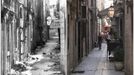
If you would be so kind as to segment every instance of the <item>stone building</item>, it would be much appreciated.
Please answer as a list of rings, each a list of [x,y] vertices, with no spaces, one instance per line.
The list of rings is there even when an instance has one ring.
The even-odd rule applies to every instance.
[[[112,20],[112,25],[115,32],[117,32],[117,38],[122,38],[123,36],[123,32],[124,34],[123,30],[124,22],[123,24],[124,18],[124,5],[123,0],[118,0],[120,1],[115,1],[114,4],[115,11],[114,18]]]
[[[132,42],[133,38],[133,0],[125,0],[124,3],[125,1],[124,6],[124,10],[125,8],[124,14],[125,20],[124,21],[125,23],[123,27],[124,29],[124,35],[123,33],[124,38],[124,42],[125,56],[125,75],[133,75],[133,40]]]
[[[112,20],[112,26],[117,33],[117,38],[121,38],[123,39],[123,43],[125,52],[124,55],[125,53],[124,63],[125,75],[133,75],[133,45],[132,47],[133,43],[132,41],[133,39],[133,4],[132,6],[133,1],[131,0],[130,1],[126,0],[114,0],[114,4],[115,12],[114,16]],[[103,14],[99,13],[102,15],[104,14],[104,12],[102,12]]]
[[[41,35],[42,31],[40,31],[43,25],[44,21],[43,10],[40,9],[43,9],[43,4],[40,3],[43,3],[43,0],[38,0],[40,1],[34,0],[1,0],[1,31],[0,29],[1,37],[1,46],[0,58],[1,56],[0,63],[1,63],[0,68],[0,75],[6,75],[10,74],[11,70],[14,66],[12,65],[16,64],[17,61],[22,62],[28,60],[28,54],[32,52],[35,48],[33,47],[35,47],[42,42],[42,37]],[[40,37],[35,37],[38,36]]]
[[[1,11],[2,16],[1,20],[2,19],[1,23],[2,23],[1,38],[3,43],[2,43],[1,47],[1,51],[2,59],[1,58],[2,67],[1,65],[3,72],[2,70],[1,75],[5,75],[10,74],[11,69],[16,62],[17,61],[22,61],[27,59],[25,59],[26,55],[25,54],[29,51],[28,48],[29,47],[26,47],[28,41],[30,41],[30,40],[28,37],[27,40],[24,36],[28,34],[25,34],[25,30],[26,32],[28,27],[26,23],[27,22],[25,22],[27,18],[25,17],[26,15],[26,11],[25,7],[27,7],[27,1],[21,1],[15,0],[17,1],[13,0],[12,1],[10,0],[2,0],[2,7]]]
[[[33,18],[34,16],[33,23],[33,37],[32,35],[33,39],[32,46],[32,50],[34,50],[35,49],[37,45],[43,45],[46,41],[47,40],[47,36],[46,38],[47,35],[45,36],[42,35],[43,33],[47,34],[47,30],[47,26],[46,28],[45,24],[46,26],[45,21],[45,16],[44,12],[46,12],[42,9],[44,9],[43,2],[43,0],[38,0],[40,1],[34,0],[29,0],[30,3],[29,6],[30,4],[33,12]],[[45,30],[46,30],[45,32],[42,31]],[[44,40],[45,38],[46,40]],[[37,37],[38,36],[40,37]]]
[[[64,15],[64,21],[63,19],[61,20],[65,22],[63,23],[61,23],[61,33],[62,31],[61,37],[62,41],[61,51],[61,62],[63,70],[65,74],[65,75],[69,75],[77,65],[81,62],[84,57],[86,57],[90,51],[94,46],[93,45],[94,43],[97,39],[97,28],[96,23],[97,25],[96,12],[96,1],[94,0],[67,0],[67,3],[66,0],[64,5],[63,5],[65,9]],[[62,9],[62,8],[63,7],[59,8]],[[64,33],[62,32],[65,31]]]
[[[134,0],[128,0],[130,1],[126,0],[114,0],[115,14],[114,18],[113,20],[117,23],[112,23],[115,25],[116,31],[117,33],[118,31],[118,38],[121,38],[122,36],[124,48],[125,52],[124,50],[125,57],[124,59],[125,59],[124,61],[125,75],[133,75],[133,40],[132,42],[133,38],[133,3],[132,5],[133,1]]]

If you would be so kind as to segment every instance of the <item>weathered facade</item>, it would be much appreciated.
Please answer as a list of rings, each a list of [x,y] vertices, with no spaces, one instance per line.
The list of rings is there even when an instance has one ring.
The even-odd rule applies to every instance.
[[[124,51],[125,49],[124,53],[125,51],[124,55],[125,54],[124,58],[125,56],[124,60],[125,58],[124,63],[125,75],[133,75],[133,41],[132,43],[133,37],[133,3],[132,5],[133,1],[134,0],[127,1],[129,0],[116,0],[114,3],[115,11],[115,15],[113,20],[116,22],[114,23],[113,24],[115,28],[114,28],[117,33],[117,37],[120,38],[121,38],[123,39]]]
[[[77,15],[77,8],[78,10],[77,4],[78,0],[68,0],[67,3],[67,12],[69,12],[65,15],[67,15],[67,29],[66,27],[67,31],[67,69],[66,73],[67,75],[73,70],[74,66],[76,66],[78,63],[78,59],[77,52],[78,54],[77,48],[78,50],[77,46],[78,47],[76,44],[77,40],[76,42],[76,35],[77,37],[76,32],[76,24],[77,22],[76,21],[77,17],[76,19]]]
[[[124,11],[125,15],[124,13],[125,21],[124,19],[125,24],[123,28],[124,28],[124,35],[123,33],[124,37],[124,42],[125,56],[125,75],[133,75],[133,40],[132,42],[133,38],[133,0],[125,0],[124,6],[125,12]]]
[[[89,12],[88,10],[89,14],[88,13],[89,17],[89,20],[88,18],[89,26],[91,26],[89,30],[89,31],[91,35],[88,36],[91,38],[90,41],[91,44],[88,45],[91,45],[91,48],[94,48],[95,44],[97,41],[97,35],[98,31],[97,33],[98,28],[97,23],[97,10],[98,12],[96,4],[98,2],[95,0],[88,0],[88,4]],[[91,31],[90,32],[90,30],[91,30]]]
[[[112,26],[114,30],[117,34],[116,37],[119,38],[123,38],[123,32],[124,34],[123,29],[124,23],[123,23],[125,18],[124,17],[124,4],[123,0],[119,0],[121,1],[115,1],[114,4],[115,11],[114,18],[112,20]]]
[[[17,61],[22,62],[28,60],[28,54],[34,51],[35,48],[33,48],[37,46],[40,41],[42,42],[42,37],[41,35],[42,31],[40,31],[44,22],[43,10],[39,10],[42,9],[43,9],[43,4],[40,3],[43,3],[43,0],[38,0],[40,1],[34,0],[2,0],[1,7],[1,43],[2,41],[1,48],[1,52],[0,57],[1,55],[1,62],[0,60],[1,66],[1,70],[0,75],[6,75],[10,74],[11,70],[14,66],[12,65],[16,64]],[[39,36],[40,37],[35,37],[35,36]]]
[[[2,8],[1,13],[2,11],[2,22],[1,20],[2,26],[2,43],[3,41],[2,48],[2,55],[1,53],[2,57],[2,62],[1,62],[3,66],[2,65],[3,70],[1,74],[4,75],[10,74],[11,68],[12,68],[14,63],[16,63],[16,61],[21,61],[26,60],[25,57],[26,57],[25,53],[29,51],[27,47],[26,48],[27,42],[27,41],[31,40],[28,37],[27,40],[24,36],[26,35],[25,32],[27,29],[24,28],[27,26],[24,22],[26,19],[26,9],[23,7],[26,7],[27,3],[27,1],[16,1],[4,0],[2,1],[3,3]]]
[[[94,0],[67,0],[66,4],[64,5],[68,6],[64,9],[68,11],[67,12],[65,18],[64,31],[65,31],[64,36],[65,34],[64,43],[64,47],[62,52],[61,50],[61,54],[64,54],[61,57],[62,60],[65,60],[63,61],[62,62],[64,71],[65,73],[65,75],[69,75],[74,69],[82,60],[90,51],[94,46],[93,45],[97,39],[97,27],[96,10],[96,1]],[[67,20],[66,18],[67,16]],[[62,48],[60,49],[62,50]]]
[[[47,39],[47,28],[45,22],[46,24],[45,17],[44,11],[45,12],[43,9],[44,9],[43,2],[45,1],[41,0],[37,1],[38,0],[32,0],[34,1],[28,0],[32,3],[28,5],[31,5],[32,9],[34,13],[33,14],[34,19],[33,20],[33,29],[34,27],[33,32],[33,40],[34,42],[32,44],[32,50],[34,50],[35,49],[37,45],[42,45],[46,42],[48,38]],[[46,36],[43,36],[43,33],[46,34]]]

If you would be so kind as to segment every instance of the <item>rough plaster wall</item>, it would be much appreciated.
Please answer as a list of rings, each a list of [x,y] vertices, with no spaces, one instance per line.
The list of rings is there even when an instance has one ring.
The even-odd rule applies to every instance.
[[[0,37],[0,61],[2,61],[1,57],[2,58],[2,47],[1,47],[2,45],[1,44],[2,42],[1,41],[2,38]],[[0,64],[0,75],[2,73],[2,64]],[[3,35],[1,34],[2,33],[2,29],[0,24],[0,36]],[[1,17],[0,17],[0,20],[1,20]],[[1,0],[0,3],[1,3]],[[0,9],[1,9],[1,6]],[[1,13],[1,11],[0,12]],[[0,63],[2,63],[0,62]]]
[[[67,67],[68,69],[67,64],[68,64],[67,61],[67,29],[66,31],[67,23],[67,13],[66,2],[68,1],[64,0],[60,0],[60,9],[62,9],[60,12],[60,29],[61,33],[60,31],[61,46],[61,68],[63,71],[65,75],[67,75]]]
[[[133,73],[133,66],[132,68],[133,64],[133,56],[132,58],[133,54],[132,55],[133,51],[132,46],[133,48],[132,43],[132,29],[131,31],[132,27],[132,21],[131,23],[132,19],[132,14],[131,16],[132,11],[129,7],[128,9],[126,5],[125,6],[125,22],[124,29],[125,29],[124,33],[124,37],[125,51],[125,74],[128,75],[132,75]]]

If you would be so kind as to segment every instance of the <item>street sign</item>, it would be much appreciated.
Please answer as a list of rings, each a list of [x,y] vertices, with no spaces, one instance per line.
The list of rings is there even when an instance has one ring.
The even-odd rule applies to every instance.
[[[50,26],[50,28],[60,28],[60,20],[55,19],[55,21],[54,19]]]

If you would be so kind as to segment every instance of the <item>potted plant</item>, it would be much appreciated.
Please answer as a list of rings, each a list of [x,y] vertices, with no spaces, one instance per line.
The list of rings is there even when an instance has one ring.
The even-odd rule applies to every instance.
[[[115,69],[119,71],[123,70],[124,66],[123,61],[124,63],[124,51],[122,47],[117,47],[114,52],[114,57],[115,63],[114,61]]]

